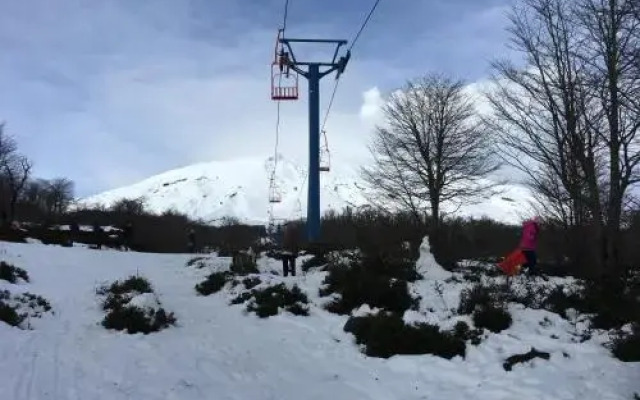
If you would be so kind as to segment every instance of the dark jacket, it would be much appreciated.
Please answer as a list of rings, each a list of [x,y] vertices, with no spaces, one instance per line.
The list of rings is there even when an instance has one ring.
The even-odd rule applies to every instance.
[[[282,235],[282,249],[283,251],[291,253],[295,255],[299,252],[299,246],[298,233],[293,225],[286,225],[283,230]]]

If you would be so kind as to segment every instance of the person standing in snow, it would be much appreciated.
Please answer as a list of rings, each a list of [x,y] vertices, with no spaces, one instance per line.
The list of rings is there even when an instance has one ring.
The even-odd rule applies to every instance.
[[[282,252],[281,252],[283,267],[283,274],[286,278],[290,272],[292,276],[296,276],[296,259],[299,251],[299,247],[297,237],[297,233],[292,224],[285,224],[285,225],[282,231],[282,246],[281,244]]]
[[[191,227],[188,233],[188,250],[190,253],[194,253],[196,249],[196,245],[195,230]]]
[[[93,231],[95,236],[96,244],[96,248],[98,249],[102,249],[102,247],[104,239],[104,231],[100,223],[96,221],[95,221],[93,225]]]
[[[131,250],[133,233],[133,226],[132,221],[128,220],[123,229],[123,246],[124,250],[129,251]]]
[[[540,219],[537,217],[524,221],[522,227],[522,234],[519,246],[520,249],[525,256],[527,261],[521,268],[526,268],[528,273],[531,273],[537,265],[537,241],[540,228],[539,225]]]

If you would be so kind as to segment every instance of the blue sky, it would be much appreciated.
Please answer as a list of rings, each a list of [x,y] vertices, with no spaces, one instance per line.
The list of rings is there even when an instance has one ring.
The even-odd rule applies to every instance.
[[[269,97],[270,67],[276,31],[282,22],[284,0],[104,0],[33,0],[26,2],[5,2],[0,18],[0,119],[7,121],[6,131],[17,138],[22,151],[34,161],[36,175],[47,178],[65,175],[76,182],[77,195],[84,196],[138,181],[156,173],[194,163],[243,157],[267,157],[274,152],[276,107]],[[433,71],[446,72],[470,82],[487,78],[490,60],[506,56],[508,0],[382,0],[356,47],[341,83],[327,127],[333,160],[354,166],[366,158],[373,122],[366,110],[379,100],[379,95],[400,86],[408,79]],[[351,39],[374,1],[290,0],[287,36]],[[306,94],[296,103],[282,104],[281,154],[305,164],[307,157]],[[322,81],[321,102],[324,108],[334,82],[331,76]],[[322,47],[307,49],[317,55],[326,49]],[[301,90],[306,93],[306,82],[301,81]]]

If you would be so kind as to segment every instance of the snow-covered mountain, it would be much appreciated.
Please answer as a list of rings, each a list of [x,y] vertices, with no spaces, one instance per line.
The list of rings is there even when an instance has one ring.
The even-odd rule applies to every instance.
[[[275,158],[245,158],[228,161],[218,161],[196,164],[165,172],[132,185],[108,191],[80,200],[79,205],[91,205],[96,204],[108,206],[123,198],[143,198],[148,209],[154,212],[161,212],[171,209],[182,212],[193,218],[213,223],[225,217],[233,217],[247,223],[266,224],[272,214],[274,219],[293,219],[305,217],[307,201],[307,169],[279,155],[276,167],[276,186],[281,194],[282,202],[273,204],[269,203],[269,184]],[[367,205],[366,188],[355,168],[339,165],[328,172],[321,173],[321,211],[340,210],[347,206],[357,207]],[[529,192],[521,186],[510,185],[502,187],[503,193],[486,199],[480,203],[461,207],[455,213],[467,216],[485,216],[505,222],[517,222],[522,216],[523,207],[530,198]]]

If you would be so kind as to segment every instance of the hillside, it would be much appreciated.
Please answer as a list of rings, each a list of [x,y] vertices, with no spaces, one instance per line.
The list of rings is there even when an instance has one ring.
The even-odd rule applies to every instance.
[[[284,313],[264,319],[243,311],[243,306],[228,303],[242,288],[242,284],[208,296],[199,296],[193,287],[212,271],[228,270],[230,259],[207,256],[201,267],[186,265],[189,255],[158,255],[25,244],[0,243],[2,259],[27,270],[31,281],[12,284],[0,279],[0,288],[15,294],[30,292],[45,297],[53,309],[27,321],[32,329],[19,329],[0,322],[0,381],[4,398],[14,400],[79,399],[175,399],[186,400],[205,399],[238,400],[252,399],[311,400],[472,399],[503,400],[590,399],[630,400],[640,389],[637,378],[640,373],[640,363],[624,363],[614,359],[603,345],[607,334],[595,332],[589,340],[581,340],[581,325],[544,310],[532,310],[512,303],[513,326],[499,333],[485,333],[479,345],[467,345],[466,357],[441,358],[430,354],[381,358],[365,357],[355,343],[353,335],[342,330],[349,316],[335,315],[322,309],[318,291],[326,272],[314,271],[287,279],[269,271],[278,270],[276,261],[262,257],[259,262],[261,286],[279,284],[298,285],[310,300],[308,317]],[[96,289],[101,285],[133,275],[148,278],[159,300],[177,319],[175,326],[147,335],[106,330],[100,323],[104,315]],[[452,275],[438,267],[425,247],[418,263],[426,278],[412,284],[412,291],[423,296],[418,310],[404,313],[406,321],[426,321],[448,327],[469,317],[452,315],[461,291],[469,283],[446,280]],[[526,352],[532,347],[550,354],[550,359],[535,359],[506,370],[502,362],[513,354]],[[136,304],[148,303],[149,297],[137,296]],[[361,315],[372,312],[365,306],[356,312]]]
[[[268,222],[270,205],[268,201],[270,170],[274,159],[243,158],[231,161],[201,163],[165,172],[132,185],[112,190],[82,199],[79,204],[83,205],[98,204],[109,206],[121,198],[144,198],[150,211],[157,212],[173,209],[184,213],[195,219],[201,219],[209,223],[214,223],[225,217],[234,217],[246,223],[264,224]],[[321,206],[322,212],[332,209],[340,210],[349,205],[356,207],[367,204],[366,190],[355,169],[347,166],[336,166],[330,172],[321,174]],[[280,157],[276,177],[282,196],[282,203],[274,205],[274,218],[293,219],[306,216],[307,190],[306,168]],[[460,215],[481,217],[486,216],[504,222],[518,222],[530,196],[525,188],[514,185],[502,186],[503,193],[484,200],[478,204],[464,206],[455,212]]]

